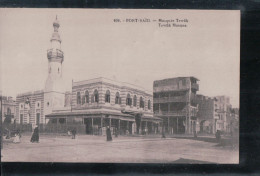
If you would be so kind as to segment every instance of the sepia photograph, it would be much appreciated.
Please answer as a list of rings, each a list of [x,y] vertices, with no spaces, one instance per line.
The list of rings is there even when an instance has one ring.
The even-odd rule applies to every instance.
[[[1,127],[1,162],[44,162],[79,163],[160,163],[183,164],[239,164],[239,117],[240,57],[240,10],[175,10],[143,9],[68,9],[0,8],[0,73]]]

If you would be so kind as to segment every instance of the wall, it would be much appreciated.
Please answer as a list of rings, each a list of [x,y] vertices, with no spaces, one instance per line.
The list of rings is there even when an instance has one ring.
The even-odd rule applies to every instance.
[[[20,114],[23,114],[23,123],[36,123],[36,110],[39,109],[40,115],[40,123],[44,123],[45,122],[44,111],[44,102],[43,91],[34,91],[36,92],[31,92],[18,95],[16,98],[16,120],[18,123],[22,123],[20,121]],[[28,113],[28,107],[25,106],[25,102],[27,99],[28,98],[29,98],[30,104],[30,118],[29,120]],[[38,109],[37,105],[38,101],[40,103],[40,107]]]
[[[113,84],[112,84],[108,82],[100,81],[98,82],[94,82],[87,84],[83,84],[75,86],[73,86],[72,91],[72,108],[75,109],[81,109],[96,108],[100,107],[120,110],[124,108],[135,110],[141,110],[140,105],[140,98],[142,95],[144,102],[144,111],[146,111],[152,113],[153,111],[153,102],[152,95],[145,92],[144,91],[135,89],[130,87]],[[85,95],[85,91],[89,91],[89,104],[79,105],[77,103],[77,92],[80,92],[81,96]],[[91,97],[93,96],[95,89],[98,90],[99,96],[99,103],[91,103]],[[131,99],[132,97],[132,106],[126,106],[126,101],[127,95],[129,92]],[[106,103],[105,100],[105,95],[107,90],[111,91],[110,92],[110,103]],[[121,98],[121,104],[115,104],[115,100],[117,91],[118,92]],[[133,98],[135,94],[137,97],[137,105],[135,108],[133,105]],[[149,111],[148,108],[148,100],[150,100],[151,104],[150,104],[151,109]]]

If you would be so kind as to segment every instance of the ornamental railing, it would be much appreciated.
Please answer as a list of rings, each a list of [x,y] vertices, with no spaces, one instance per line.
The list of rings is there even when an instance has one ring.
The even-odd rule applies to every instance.
[[[157,115],[162,115],[177,116],[186,116],[187,114],[187,112],[185,111],[154,111],[154,114]]]
[[[188,97],[186,96],[177,96],[173,97],[166,97],[154,98],[154,103],[161,103],[176,102],[186,102],[188,101]]]
[[[47,51],[47,55],[48,59],[50,59],[54,57],[62,58],[63,60],[63,51],[62,51],[59,49],[50,49],[48,50]]]

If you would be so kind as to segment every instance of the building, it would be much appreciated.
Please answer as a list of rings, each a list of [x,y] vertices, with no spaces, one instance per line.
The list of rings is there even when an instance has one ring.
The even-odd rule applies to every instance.
[[[1,108],[2,122],[5,124],[9,124],[14,123],[15,119],[16,111],[15,112],[16,103],[11,96],[4,96],[0,95],[1,99]]]
[[[217,100],[216,105],[217,103],[216,112],[218,113],[219,119],[217,121],[217,130],[218,130],[222,131],[226,133],[230,133],[230,120],[231,107],[232,107],[230,103],[230,97],[222,95],[223,96],[217,96],[213,97]]]
[[[53,109],[60,108],[64,107],[65,99],[65,92],[63,84],[62,75],[62,70],[64,58],[63,52],[61,49],[61,39],[59,35],[58,30],[60,26],[56,16],[56,20],[53,23],[54,31],[50,40],[51,44],[51,49],[47,50],[48,68],[48,74],[44,89],[40,90],[23,93],[18,94],[16,98],[16,120],[21,124],[38,124],[36,125],[44,124],[47,122],[45,118],[46,115],[52,113]]]
[[[209,133],[216,133],[217,130],[219,130],[226,133],[230,133],[231,131],[231,118],[232,120],[231,113],[231,109],[230,98],[227,96],[223,96],[209,97],[201,95],[197,95],[196,97],[196,101],[198,104],[198,111],[197,115],[200,126],[200,132]]]
[[[40,130],[48,132],[66,132],[76,127],[78,133],[95,134],[104,134],[105,127],[110,126],[114,133],[117,129],[120,134],[132,134],[136,133],[140,134],[159,133],[161,119],[153,116],[153,98],[151,93],[137,86],[127,83],[119,82],[104,78],[98,78],[89,80],[74,82],[72,84],[72,92],[69,92],[64,89],[62,76],[63,70],[64,53],[61,49],[61,39],[58,32],[60,25],[57,19],[53,22],[54,31],[51,38],[51,48],[47,50],[48,68],[48,74],[44,89],[40,90],[18,94],[16,104],[16,119],[21,124],[35,124],[40,126]]]
[[[206,133],[215,134],[216,130],[219,129],[219,126],[217,126],[217,122],[219,118],[219,114],[217,112],[217,99],[213,97],[213,98],[202,95],[197,95],[196,97],[196,101],[198,104],[198,110],[197,117],[200,125],[200,129],[199,132],[202,133]]]
[[[196,92],[199,90],[198,79],[194,77],[178,77],[176,78],[172,78],[154,81],[153,88],[153,95],[154,101],[153,99],[154,112],[155,116],[159,117],[163,119],[163,127],[167,133],[172,134],[177,133],[181,133],[192,134],[198,128],[197,121],[197,109],[198,111],[196,100],[195,102]]]
[[[105,134],[106,127],[109,126],[114,134],[116,130],[121,134],[153,134],[159,132],[161,119],[159,118],[153,117],[153,98],[151,93],[135,85],[116,81],[101,77],[99,78],[75,82],[74,81],[72,86],[71,107],[63,108],[65,109],[55,110],[50,114],[46,116],[54,125],[65,126],[73,126],[73,124],[78,124],[77,130],[87,134],[93,134],[98,135]],[[140,114],[139,118],[131,114]],[[68,95],[67,101],[70,102]]]

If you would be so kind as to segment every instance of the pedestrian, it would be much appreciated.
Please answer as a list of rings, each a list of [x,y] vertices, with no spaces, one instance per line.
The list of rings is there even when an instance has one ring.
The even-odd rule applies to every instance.
[[[197,133],[195,129],[194,132],[194,138],[197,138]]]
[[[165,133],[164,127],[162,130],[162,138],[166,138]]]
[[[20,135],[17,131],[15,134],[15,136],[13,142],[14,143],[20,143]]]
[[[76,128],[73,128],[72,133],[72,139],[75,139],[76,137]]]
[[[108,125],[106,132],[107,137],[107,141],[112,141],[112,137],[110,128],[109,127]]]
[[[118,131],[116,127],[115,130],[115,137],[118,137]]]
[[[215,134],[217,142],[220,142],[221,136],[220,132],[221,131],[217,130],[216,134]]]
[[[5,128],[6,134],[5,140],[6,139],[10,139],[11,137],[11,131],[7,128]]]
[[[38,144],[39,140],[39,130],[37,125],[36,125],[33,132],[31,139],[31,141],[32,143],[37,142]]]

